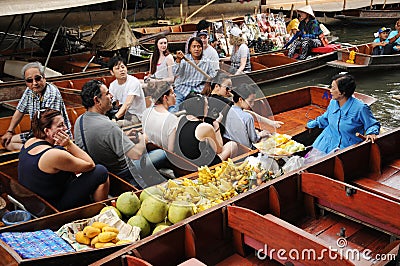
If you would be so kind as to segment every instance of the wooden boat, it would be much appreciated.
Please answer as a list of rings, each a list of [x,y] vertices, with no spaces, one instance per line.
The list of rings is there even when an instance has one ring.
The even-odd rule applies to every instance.
[[[396,21],[400,16],[400,9],[390,9],[385,10],[377,9],[369,10],[363,9],[353,9],[349,10],[345,10],[341,11],[341,14],[335,15],[334,18],[340,20],[344,23],[354,24],[359,25],[366,25],[370,26],[375,25],[379,26],[386,25],[394,25]]]
[[[308,133],[305,126],[309,119],[313,119],[325,112],[330,100],[330,94],[328,89],[314,86],[310,86],[257,99],[254,104],[253,109],[258,114],[285,123],[279,128],[275,132],[288,134],[294,137],[295,140],[302,143],[307,146],[311,144],[320,132],[318,130]],[[67,111],[72,125],[74,124],[79,115],[85,112],[85,108],[80,106],[81,102],[78,90],[66,88],[60,90],[68,106]],[[25,115],[19,126],[16,129],[16,133],[25,132],[30,130],[30,120],[29,115]],[[0,162],[4,162],[18,157],[18,152],[9,152],[0,148]],[[354,96],[369,105],[377,100],[372,97],[356,92]],[[0,125],[3,125],[0,130],[0,135],[4,134],[10,122],[11,117],[0,118]],[[74,88],[84,84],[83,79],[78,82],[65,81],[65,86],[70,86]],[[256,121],[257,128],[264,129],[274,132],[275,130],[266,124],[261,122]],[[15,108],[17,101],[13,101],[13,106],[10,101],[6,104]],[[103,81],[108,85],[106,78],[102,76]],[[61,87],[61,84],[57,84]]]
[[[224,216],[221,211],[221,206],[217,206],[207,211],[201,213],[188,219],[184,226],[178,224],[171,227],[166,230],[168,232],[176,232],[166,238],[161,237],[159,243],[167,243],[177,237],[182,237],[186,229],[186,224],[201,226],[200,230],[206,239],[200,236],[200,246],[206,249],[201,251],[202,257],[209,253],[212,257],[218,252],[214,245],[216,244],[220,247],[224,247],[224,256],[233,255],[234,251],[231,241],[231,232],[222,221]],[[7,231],[25,231],[40,230],[46,228],[56,230],[64,224],[72,221],[91,217],[99,212],[104,205],[100,203],[96,203],[72,210],[53,215],[4,229],[0,229],[0,233]],[[31,263],[50,264],[60,262],[78,264],[87,264],[99,259],[117,250],[119,248],[108,248],[56,256],[48,257],[36,260],[25,260],[21,258],[0,241],[0,252],[8,262],[16,264],[27,264]],[[262,211],[269,203],[261,198],[268,198],[268,192],[257,190],[253,193],[249,193],[238,196],[235,205],[245,207],[254,206],[250,209]],[[310,98],[314,98],[314,104],[318,104],[322,106],[324,101],[323,92],[328,89],[310,87],[298,90],[292,95],[293,99],[303,98],[302,102]],[[183,260],[185,256],[181,249],[185,246],[182,243],[177,250],[166,257],[175,256],[169,263],[174,264],[180,260]],[[251,151],[242,148],[242,154],[234,159],[234,163],[240,161],[250,155],[255,155],[259,152],[256,150]],[[287,190],[282,188],[288,185],[281,185],[281,189],[290,195],[296,198],[293,193],[298,186],[296,185]],[[138,242],[143,243],[153,242],[156,236],[151,236]],[[293,117],[294,113],[281,107],[282,114],[283,116],[286,110],[286,115]],[[290,92],[279,94],[280,99],[289,99]],[[196,172],[195,172],[184,177],[193,179],[198,177]],[[265,103],[265,99],[260,99],[257,103],[259,109]],[[279,180],[286,180],[285,176],[280,178],[273,180],[271,184],[275,184]],[[293,101],[294,106],[301,106],[301,100]],[[278,99],[275,103],[272,99],[272,108],[277,108]],[[298,175],[286,178],[289,180],[298,179]],[[212,240],[218,242],[211,244],[209,238],[213,234]],[[228,201],[222,205],[233,204],[233,201]],[[213,257],[213,261],[208,261],[208,264],[216,262]],[[219,225],[210,228],[209,224]],[[222,230],[225,237],[221,238]],[[304,96],[299,96],[302,90]],[[322,107],[318,107],[314,110],[320,110]],[[313,115],[313,110],[311,110],[309,115]],[[110,204],[110,201],[106,201],[105,204]],[[315,90],[318,93],[310,93]],[[207,242],[211,245],[207,248]]]
[[[360,45],[355,45],[351,47],[344,48],[337,51],[338,55],[338,59],[327,63],[327,65],[333,67],[343,69],[350,71],[369,71],[379,69],[397,69],[400,65],[400,54],[386,55],[372,55],[372,48],[371,44],[362,44]],[[355,51],[355,57],[351,63],[350,61],[350,52]]]
[[[375,144],[370,143],[365,145],[361,145],[347,148],[341,151],[327,159],[308,168],[308,171],[324,175],[336,180],[348,183],[357,187],[371,192],[394,201],[400,202],[400,152],[398,148],[400,143],[400,127],[395,130],[396,131],[383,133],[377,140]],[[353,161],[352,158],[359,158]]]
[[[292,77],[323,68],[325,67],[327,62],[331,61],[337,58],[335,49],[341,46],[333,46],[332,44],[332,49],[330,52],[318,54],[314,52],[313,56],[304,60],[298,60],[284,56],[288,52],[280,53],[270,53],[252,56],[250,58],[252,70],[251,72],[246,74],[233,76],[232,79],[242,79],[247,76],[252,80],[259,85],[261,84],[270,83],[279,80]],[[229,70],[230,61],[225,61],[225,66],[221,66],[221,69]]]
[[[399,237],[400,202],[373,192],[314,172],[314,170],[328,172],[324,167],[332,164],[331,159],[337,156],[333,155],[325,160],[321,160],[314,165],[300,169],[299,173],[291,173],[271,181],[254,190],[237,196],[222,204],[193,216],[158,233],[122,249],[90,265],[175,265],[192,262],[196,265],[246,265],[275,265],[279,264],[292,265],[383,265],[393,263],[398,252],[400,241],[395,239]],[[366,168],[363,163],[371,159],[366,150],[377,144],[386,158],[382,157],[382,170],[399,160],[398,146],[394,147],[399,141],[400,128],[381,136],[376,144],[366,143],[348,148],[339,153],[349,166],[347,173],[353,175],[362,171]],[[324,256],[324,250],[331,252],[331,256]],[[353,149],[359,149],[357,158]],[[393,159],[393,150],[397,155]],[[357,160],[356,166],[351,164]]]

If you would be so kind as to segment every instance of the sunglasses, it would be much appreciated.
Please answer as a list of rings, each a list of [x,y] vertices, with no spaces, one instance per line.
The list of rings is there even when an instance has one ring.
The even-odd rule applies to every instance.
[[[46,109],[41,109],[37,111],[37,118],[39,121],[41,114],[42,113],[45,111],[46,111]]]
[[[25,79],[26,83],[33,83],[33,79],[34,80],[37,82],[41,81],[43,77],[42,75],[35,75],[34,78],[29,78]]]

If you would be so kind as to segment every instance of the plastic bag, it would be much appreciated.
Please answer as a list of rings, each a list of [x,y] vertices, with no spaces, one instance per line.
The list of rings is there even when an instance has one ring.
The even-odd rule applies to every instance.
[[[304,166],[305,164],[305,158],[303,158],[299,156],[294,156],[290,157],[282,168],[282,170],[285,174],[289,172],[294,171]]]

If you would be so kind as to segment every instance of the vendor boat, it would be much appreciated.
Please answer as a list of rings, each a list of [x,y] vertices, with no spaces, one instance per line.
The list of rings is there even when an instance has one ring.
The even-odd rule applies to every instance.
[[[367,71],[376,70],[395,69],[400,66],[400,54],[384,55],[372,55],[373,48],[371,43],[356,45],[344,48],[337,50],[338,55],[338,59],[326,63],[328,66],[347,70],[348,71]]]

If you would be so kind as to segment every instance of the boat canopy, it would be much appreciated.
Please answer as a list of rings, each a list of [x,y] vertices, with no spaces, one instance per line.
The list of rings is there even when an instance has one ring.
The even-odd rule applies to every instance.
[[[139,44],[138,40],[136,39],[128,22],[126,19],[121,19],[113,22],[109,24],[101,26],[96,32],[90,41],[94,48],[94,49],[102,51],[111,51],[118,50],[124,48],[135,46]]]
[[[25,0],[1,0],[2,7],[0,10],[0,16],[4,16],[24,14],[34,13],[41,12],[57,10],[89,5],[102,3],[106,2],[115,1],[113,0],[78,0],[80,1],[72,0],[43,0],[39,1]]]

